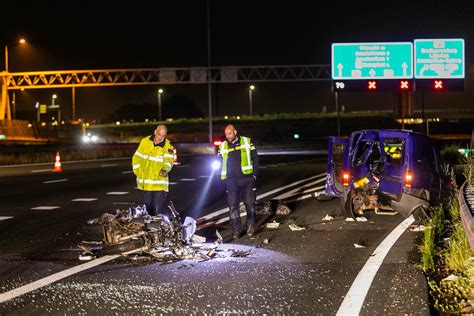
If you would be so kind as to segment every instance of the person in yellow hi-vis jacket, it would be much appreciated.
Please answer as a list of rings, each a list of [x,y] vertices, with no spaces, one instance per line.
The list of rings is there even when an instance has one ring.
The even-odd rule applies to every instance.
[[[167,197],[169,183],[168,174],[173,166],[173,146],[167,138],[167,127],[161,123],[155,129],[153,135],[145,137],[141,140],[139,146],[132,159],[132,165],[134,174],[136,175],[137,187],[142,193],[142,203],[146,205],[146,209],[150,215],[155,216],[163,212],[163,205]]]

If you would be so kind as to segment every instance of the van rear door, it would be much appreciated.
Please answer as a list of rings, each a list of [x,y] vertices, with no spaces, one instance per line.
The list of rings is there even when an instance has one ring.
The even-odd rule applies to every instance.
[[[328,152],[328,165],[327,170],[326,185],[325,190],[327,195],[336,197],[340,197],[343,192],[343,180],[342,178],[344,159],[346,156],[345,152],[347,148],[347,140],[331,136],[329,137]]]

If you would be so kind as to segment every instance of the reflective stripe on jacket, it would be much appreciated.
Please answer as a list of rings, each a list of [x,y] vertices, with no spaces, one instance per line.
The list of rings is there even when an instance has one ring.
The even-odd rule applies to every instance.
[[[228,156],[229,152],[236,150],[240,150],[241,154],[241,167],[243,174],[253,174],[253,168],[250,151],[256,149],[251,143],[250,138],[246,137],[240,136],[240,145],[233,148],[229,148],[227,140],[221,143],[220,148],[220,153],[222,157],[222,161],[221,180],[225,180],[227,176],[227,164]]]
[[[173,148],[169,140],[166,139],[164,147],[159,146],[155,146],[153,141],[149,137],[145,137],[141,141],[139,146],[132,159],[132,165],[133,171],[137,178],[137,188],[141,190],[150,191],[164,191],[168,192],[169,181],[168,178],[168,173],[173,167]],[[167,174],[164,178],[159,175],[160,170],[165,170]]]

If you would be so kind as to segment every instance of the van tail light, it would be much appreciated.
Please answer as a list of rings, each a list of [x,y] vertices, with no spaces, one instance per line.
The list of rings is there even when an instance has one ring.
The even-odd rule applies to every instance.
[[[405,175],[405,187],[406,187],[410,188],[412,185],[413,176],[411,172],[407,172]]]
[[[217,140],[216,140],[212,143],[216,146],[220,146],[222,142],[223,141]]]
[[[349,173],[346,169],[345,171],[344,169],[342,177],[343,179],[343,186],[347,187],[348,185],[349,187]]]

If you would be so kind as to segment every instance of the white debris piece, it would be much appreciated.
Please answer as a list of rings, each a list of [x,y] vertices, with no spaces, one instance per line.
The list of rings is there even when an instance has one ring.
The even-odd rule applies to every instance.
[[[356,243],[354,243],[354,247],[357,248],[365,248],[367,247]]]
[[[293,231],[298,231],[305,230],[306,228],[299,226],[293,223],[291,223],[290,225],[289,223],[289,228]]]
[[[423,231],[427,228],[423,225],[411,225],[410,230],[411,231],[416,232]]]
[[[328,214],[321,220],[326,221],[330,221],[334,219],[334,217],[333,217]]]
[[[194,234],[191,239],[193,242],[198,243],[204,243],[206,242],[206,238],[198,235]]]
[[[347,221],[353,222],[356,220],[352,219],[354,218],[348,217],[344,220]]]
[[[442,281],[456,281],[458,278],[459,277],[453,274],[451,274],[445,278],[442,279]]]
[[[281,204],[279,205],[278,205],[277,209],[275,213],[277,214],[275,215],[288,215],[291,213],[291,209],[288,206]]]
[[[261,242],[264,244],[269,244],[270,240],[271,239],[266,238]]]
[[[361,222],[367,222],[367,218],[362,216],[358,216],[357,218],[356,216],[356,221]]]
[[[280,227],[280,223],[275,221],[271,222],[266,224],[266,228],[278,228]]]

